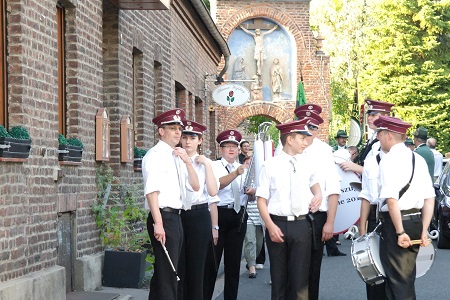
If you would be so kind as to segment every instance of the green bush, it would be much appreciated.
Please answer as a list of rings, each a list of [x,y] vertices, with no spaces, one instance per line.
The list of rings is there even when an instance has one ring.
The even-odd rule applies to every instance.
[[[6,137],[24,140],[29,140],[30,138],[29,134],[26,128],[22,126],[15,126],[11,128],[9,132],[8,132],[4,126],[0,125],[0,137]]]
[[[147,152],[147,150],[145,149],[140,148],[136,147],[134,147],[134,158],[139,158],[144,157]]]
[[[68,144],[74,146],[78,146],[82,148],[84,147],[83,143],[77,138],[70,138],[68,139],[67,140]]]
[[[59,133],[58,138],[59,145],[68,145],[68,142],[66,138],[61,134],[60,135]]]
[[[0,126],[0,137],[10,137],[10,136],[5,127],[1,125]]]

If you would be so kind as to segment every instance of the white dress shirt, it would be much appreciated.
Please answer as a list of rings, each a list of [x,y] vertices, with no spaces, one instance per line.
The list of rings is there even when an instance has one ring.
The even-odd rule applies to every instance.
[[[219,190],[217,196],[221,200],[216,204],[219,206],[226,206],[230,204],[234,204],[234,200],[233,193],[231,189],[231,181],[230,184],[223,188],[224,189]],[[216,177],[220,180],[220,178],[229,174],[229,169],[227,170],[228,163],[223,157],[221,160],[212,162],[213,170]],[[244,206],[246,201],[246,197],[243,197],[243,186],[245,178],[243,174],[237,176],[234,180],[238,184],[241,197],[241,206]],[[235,171],[241,164],[237,162],[232,163]]]
[[[268,210],[269,214],[281,216],[293,216],[290,195],[290,176],[293,171],[291,161],[292,157],[283,151],[278,155],[265,161],[262,166],[259,176],[259,183],[255,196],[265,198],[268,202]],[[319,182],[316,173],[316,169],[312,164],[316,162],[305,159],[301,159],[297,164],[299,167],[294,174],[297,178],[299,194],[304,195],[301,200],[306,204],[302,206],[306,208],[299,214],[303,215],[308,213],[308,207],[312,198],[310,187]]]
[[[206,203],[211,204],[220,200],[216,197],[211,197],[208,193],[206,183],[206,171],[204,165],[196,162],[195,160],[198,154],[196,154],[190,158],[193,167],[196,172],[198,178],[199,184],[199,189],[197,192],[193,191],[193,190],[188,181],[186,180],[187,192],[192,198],[192,205],[196,205]],[[218,189],[220,185],[217,176],[215,179],[217,183]]]
[[[341,188],[340,184],[341,178],[336,169],[332,148],[327,144],[319,139],[314,138],[312,144],[305,149],[303,153],[297,155],[301,161],[305,160],[306,161],[314,162],[313,166],[316,170],[323,198],[319,210],[325,212],[328,210],[328,196],[334,194],[341,194]],[[312,198],[312,194],[309,190],[309,194]]]
[[[375,205],[380,202],[379,199],[380,183],[378,179],[379,175],[379,165],[377,161],[377,155],[373,155],[364,160],[364,167],[362,175],[362,189],[358,197],[367,200],[371,205]],[[379,151],[380,159],[381,159],[386,155],[383,151]]]
[[[400,143],[391,147],[390,151],[384,156],[379,165],[380,169],[379,184],[381,188],[379,197],[381,202],[389,198],[397,199],[400,210],[407,210],[415,208],[422,209],[425,199],[435,197],[435,193],[428,170],[428,167],[423,157],[413,152],[402,143]],[[415,164],[414,175],[409,188],[399,200],[399,191],[408,183],[412,173],[412,155],[415,155]],[[385,212],[388,211],[388,206],[384,205],[380,210]]]
[[[435,149],[431,149],[431,148],[429,149],[433,152],[434,158],[434,163],[435,161],[434,168],[434,176],[437,177],[441,174],[443,166],[443,155]]]
[[[162,208],[168,207],[176,209],[182,208],[180,187],[177,170],[173,153],[174,149],[166,143],[160,140],[157,144],[148,151],[142,160],[142,171],[144,183],[144,196],[153,192],[159,192],[158,199],[159,207]],[[186,182],[188,177],[187,170],[185,163],[181,161],[180,166],[181,178]],[[149,209],[148,201],[145,201],[145,207],[148,211]]]

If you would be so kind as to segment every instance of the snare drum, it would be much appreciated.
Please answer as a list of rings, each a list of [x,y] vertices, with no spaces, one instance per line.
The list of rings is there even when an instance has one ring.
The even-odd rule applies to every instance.
[[[418,278],[424,275],[431,267],[434,261],[435,255],[435,250],[432,242],[425,247],[420,247],[416,260],[416,278]]]
[[[368,284],[373,285],[380,284],[384,282],[384,270],[380,258],[379,251],[380,239],[380,235],[375,232],[371,232],[373,233],[366,234],[353,241],[351,249],[352,260],[353,264],[362,280]]]

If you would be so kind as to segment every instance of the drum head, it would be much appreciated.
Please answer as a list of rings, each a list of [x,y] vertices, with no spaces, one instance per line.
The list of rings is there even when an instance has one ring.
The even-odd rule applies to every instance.
[[[359,191],[355,189],[352,185],[356,182],[361,182],[358,176],[353,172],[344,172],[336,163],[336,167],[339,175],[342,179],[340,183],[341,189],[341,193],[339,196],[334,226],[334,234],[340,234],[345,232],[353,225],[357,224],[359,220],[361,202],[358,197]]]
[[[424,275],[431,267],[433,263],[435,256],[435,251],[434,247],[432,243],[431,243],[425,247],[420,247],[417,258],[416,259],[416,278],[418,278]]]

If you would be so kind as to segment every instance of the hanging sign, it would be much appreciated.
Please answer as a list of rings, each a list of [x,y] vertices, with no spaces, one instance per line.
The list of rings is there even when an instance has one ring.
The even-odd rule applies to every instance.
[[[246,103],[250,98],[250,92],[247,88],[242,85],[238,84],[227,84],[219,86],[217,89],[215,89],[212,95],[214,102],[220,105],[230,107],[240,106]]]

